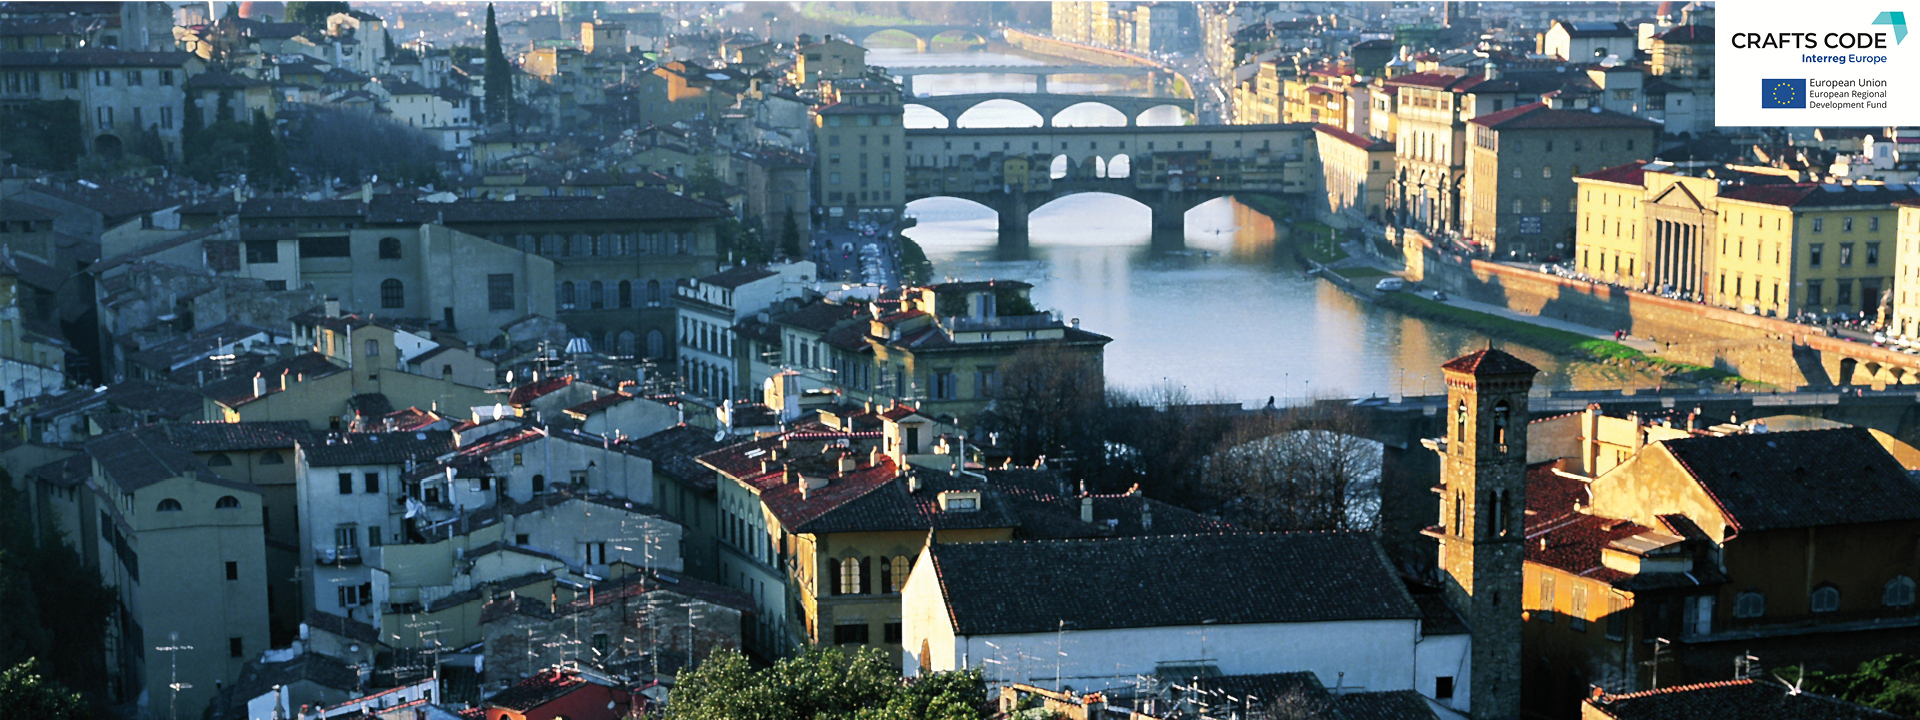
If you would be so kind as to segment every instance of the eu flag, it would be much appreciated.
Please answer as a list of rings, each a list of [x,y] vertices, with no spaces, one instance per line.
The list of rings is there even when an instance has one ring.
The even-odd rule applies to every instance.
[[[1806,109],[1806,79],[1762,79],[1761,107],[1768,109],[1777,108]]]

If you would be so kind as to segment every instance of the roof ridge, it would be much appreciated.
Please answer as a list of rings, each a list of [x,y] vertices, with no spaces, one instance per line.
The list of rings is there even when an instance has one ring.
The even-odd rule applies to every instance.
[[[1755,680],[1748,678],[1657,688],[1619,695],[1609,694],[1603,695],[1604,700],[1609,701],[1625,699],[1633,699],[1705,689],[1757,684]]]

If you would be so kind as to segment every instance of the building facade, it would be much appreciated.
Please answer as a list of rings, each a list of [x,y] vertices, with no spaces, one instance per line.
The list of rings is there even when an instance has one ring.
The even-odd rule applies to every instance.
[[[1608,167],[1653,151],[1661,129],[1657,123],[1589,107],[1586,95],[1557,95],[1547,100],[1475,117],[1467,123],[1471,135],[1467,153],[1465,223],[1469,238],[1497,258],[1532,258],[1551,255],[1564,256],[1574,250],[1578,203],[1574,178],[1589,169]]]

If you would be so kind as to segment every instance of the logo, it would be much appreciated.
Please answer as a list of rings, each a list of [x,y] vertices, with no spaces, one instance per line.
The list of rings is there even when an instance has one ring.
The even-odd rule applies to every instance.
[[[1760,106],[1766,109],[1806,109],[1806,79],[1800,79],[1763,79]]]
[[[1897,11],[1881,12],[1871,24],[1876,25],[1888,25],[1892,27],[1897,46],[1903,41],[1907,31],[1903,12]]]

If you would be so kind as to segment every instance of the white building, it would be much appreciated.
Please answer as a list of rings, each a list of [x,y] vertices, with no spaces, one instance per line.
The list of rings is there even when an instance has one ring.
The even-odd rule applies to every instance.
[[[804,298],[813,287],[817,271],[813,262],[803,261],[784,265],[734,267],[705,277],[686,280],[678,285],[674,300],[679,318],[681,369],[692,393],[718,401],[753,396],[749,378],[741,372],[743,358],[732,328],[743,319],[767,309],[771,305],[787,298]]]
[[[1122,679],[1174,668],[1233,676],[1311,670],[1324,685],[1352,691],[1414,690],[1456,710],[1467,711],[1468,637],[1443,603],[1415,602],[1375,540],[1363,533],[1291,533],[949,544],[932,543],[923,550],[903,592],[904,674],[978,668],[992,684],[1024,683],[1044,687],[1105,688]],[[1430,615],[1435,632],[1423,634],[1423,620]]]
[[[303,610],[317,609],[379,627],[380,608],[374,598],[386,596],[387,574],[364,562],[368,550],[409,540],[404,523],[409,514],[409,489],[402,477],[415,463],[425,463],[454,448],[453,434],[443,431],[420,432],[324,433],[296,445],[297,496],[299,500],[301,580],[304,584]]]

